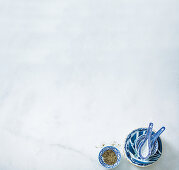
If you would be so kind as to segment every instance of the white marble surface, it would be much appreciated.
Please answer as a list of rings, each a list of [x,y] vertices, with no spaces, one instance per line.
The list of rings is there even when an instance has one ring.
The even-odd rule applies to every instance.
[[[179,164],[179,158],[178,154],[179,148],[178,142],[179,138],[179,109],[178,105],[179,81],[179,1],[173,0],[64,0],[0,0],[0,7],[0,170],[102,170],[97,158],[99,150],[95,146],[116,141],[121,144],[120,148],[121,152],[125,138],[132,129],[147,126],[150,121],[154,122],[154,129],[159,129],[162,125],[166,126],[166,130],[162,137],[164,149],[162,157],[157,163],[145,170],[178,170]],[[123,157],[117,170],[134,170],[139,169],[128,162]]]

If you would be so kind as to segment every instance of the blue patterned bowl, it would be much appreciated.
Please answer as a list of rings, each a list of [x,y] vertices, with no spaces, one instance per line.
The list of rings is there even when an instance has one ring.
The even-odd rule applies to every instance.
[[[106,168],[110,168],[111,169],[117,167],[119,164],[121,159],[121,155],[119,150],[115,147],[113,146],[108,146],[104,147],[99,153],[99,156],[98,157],[99,161],[103,167],[104,166]],[[103,153],[107,150],[111,150],[114,151],[115,155],[116,153],[117,159],[117,160],[115,164],[111,165],[106,164],[103,160],[103,156],[102,158]]]
[[[138,143],[140,138],[141,140],[143,135],[144,136],[146,134],[147,130],[147,128],[140,128],[131,132],[127,137],[125,142],[125,146],[124,147],[126,156],[129,161],[133,164],[140,167],[145,167],[150,165],[157,161],[160,157],[162,153],[162,143],[160,137],[158,137],[156,141],[152,150],[152,154],[148,159],[144,160],[142,160],[139,156],[137,146],[138,148]],[[156,132],[152,132],[152,135],[156,134],[154,133]]]

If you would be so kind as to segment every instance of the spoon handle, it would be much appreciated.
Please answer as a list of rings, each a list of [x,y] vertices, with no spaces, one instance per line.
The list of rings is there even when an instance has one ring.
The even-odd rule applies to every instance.
[[[160,135],[164,132],[165,128],[166,127],[163,127],[160,129],[153,135],[151,140],[152,140],[151,144],[153,145],[153,144]]]
[[[148,138],[150,138],[152,133],[153,125],[153,123],[150,123],[147,131],[147,134],[146,134]]]

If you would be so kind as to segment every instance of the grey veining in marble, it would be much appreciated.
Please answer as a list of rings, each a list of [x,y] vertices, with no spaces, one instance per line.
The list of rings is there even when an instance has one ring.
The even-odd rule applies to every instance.
[[[80,0],[76,1],[70,0],[0,0],[0,7],[0,170],[97,170],[103,169],[98,162],[98,154],[101,149],[94,147],[101,144],[116,141],[122,145],[119,149],[123,154],[122,148],[124,140],[133,129],[143,127],[150,122],[154,122],[156,130],[165,125],[166,131],[162,134],[163,148],[163,155],[156,164],[145,170],[177,170],[179,159],[178,153],[179,149],[178,143],[179,137],[178,133],[179,129],[178,100],[179,88],[179,33],[179,2],[175,0],[91,0]],[[139,168],[133,166],[122,157],[118,170],[135,170]]]

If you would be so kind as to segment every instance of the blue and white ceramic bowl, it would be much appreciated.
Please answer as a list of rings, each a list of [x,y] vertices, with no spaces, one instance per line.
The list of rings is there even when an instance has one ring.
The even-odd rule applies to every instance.
[[[162,153],[162,143],[160,138],[159,136],[154,144],[154,147],[153,147],[151,156],[147,159],[146,160],[142,160],[139,156],[137,146],[138,148],[138,144],[139,140],[137,139],[142,139],[142,136],[146,134],[147,132],[147,128],[140,128],[131,132],[127,137],[125,142],[125,146],[124,147],[126,156],[129,161],[133,164],[140,167],[145,167],[151,165],[159,159]],[[156,132],[152,132],[152,135],[156,134],[154,133]]]
[[[99,161],[103,167],[104,166],[106,168],[107,168],[111,169],[117,167],[119,164],[121,159],[121,155],[120,152],[116,147],[112,146],[108,146],[104,147],[99,153],[99,156],[98,157]],[[115,164],[111,165],[109,165],[105,163],[102,156],[105,151],[108,151],[106,150],[110,150],[114,151],[114,152],[116,155],[117,156],[117,160]]]

